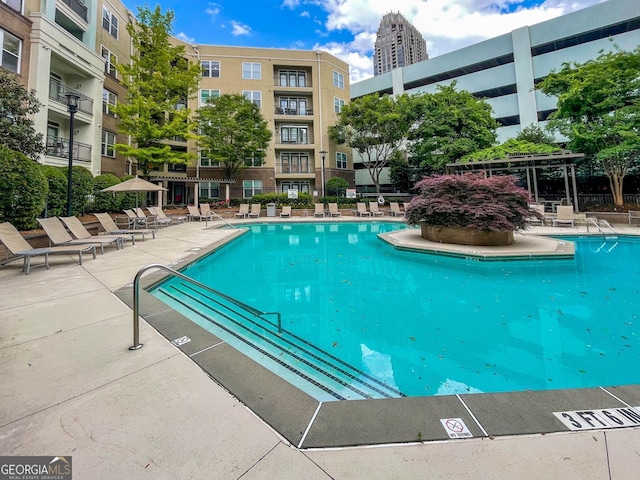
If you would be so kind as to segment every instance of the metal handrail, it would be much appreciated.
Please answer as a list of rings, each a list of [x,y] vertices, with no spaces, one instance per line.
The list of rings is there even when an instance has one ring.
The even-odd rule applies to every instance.
[[[280,312],[262,312],[256,309],[199,282],[175,270],[161,264],[150,264],[140,269],[135,276],[133,284],[133,345],[129,347],[129,350],[136,350],[142,348],[143,344],[139,342],[139,283],[143,273],[152,269],[158,269],[166,271],[172,275],[182,279],[219,296],[223,298],[231,303],[244,309],[258,317],[265,315],[277,315],[277,323],[278,333],[282,333],[281,318]]]
[[[589,225],[594,225],[605,238],[607,237],[607,233],[602,229],[601,224],[610,229],[614,236],[616,237],[619,235],[606,219],[594,219],[592,218],[587,220],[587,232],[589,232]]]

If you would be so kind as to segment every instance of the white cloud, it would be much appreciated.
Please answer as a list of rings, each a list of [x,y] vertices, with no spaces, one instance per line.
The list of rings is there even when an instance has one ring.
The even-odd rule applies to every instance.
[[[175,35],[175,37],[184,42],[190,44],[192,44],[196,43],[194,37],[190,37],[185,34],[186,33],[181,32]]]
[[[282,7],[287,7],[291,9],[295,9],[296,7],[300,5],[300,0],[284,0],[282,4]]]
[[[217,4],[213,3],[209,3],[209,7],[205,9],[205,13],[206,13],[211,17],[211,21],[213,22],[217,19],[216,18],[220,12],[220,6]]]
[[[346,43],[333,43],[317,46],[352,64],[351,80],[356,81],[373,75],[372,54],[377,31],[382,16],[392,11],[402,13],[423,35],[427,42],[427,49],[430,57],[438,56],[498,35],[510,32],[522,26],[535,24],[577,10],[599,3],[605,0],[542,0],[538,6],[522,7],[523,0],[394,0],[391,6],[387,0],[314,0],[314,3],[324,8],[328,14],[325,27],[328,31],[346,30],[354,34],[354,41]]]
[[[234,36],[249,35],[251,31],[250,27],[244,24],[242,24],[236,21],[231,21],[232,26],[232,30],[231,34]]]
[[[310,13],[308,11],[304,11],[299,15],[302,17],[309,17],[310,19]]]

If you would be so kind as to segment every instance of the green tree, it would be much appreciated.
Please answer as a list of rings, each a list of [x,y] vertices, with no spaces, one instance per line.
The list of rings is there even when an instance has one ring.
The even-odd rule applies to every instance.
[[[349,182],[345,179],[341,177],[332,177],[326,182],[326,186],[327,190],[333,192],[337,197],[341,192],[345,192],[349,186]]]
[[[557,109],[550,117],[549,126],[569,139],[568,146],[571,150],[585,153],[591,161],[598,163],[608,177],[615,205],[623,206],[623,181],[630,168],[637,163],[640,152],[640,46],[632,51],[619,51],[602,53],[596,58],[583,63],[572,62],[563,64],[559,71],[550,74],[536,87],[546,94],[557,97]]]
[[[124,197],[125,193],[104,192],[100,191],[116,184],[120,183],[120,179],[116,176],[112,174],[104,174],[96,176],[93,180],[93,192],[94,200],[92,208],[92,212],[114,212],[120,210],[120,206]]]
[[[204,155],[214,162],[220,162],[223,166],[226,178],[233,179],[247,165],[246,161],[251,161],[254,166],[256,160],[262,162],[271,136],[271,132],[257,105],[240,94],[226,94],[216,98],[209,98],[205,106],[197,110],[196,122],[200,135],[198,139]]]
[[[29,230],[37,227],[36,218],[44,210],[48,187],[47,180],[42,171],[39,164],[26,156],[0,144],[0,221],[8,221],[20,230]]]
[[[531,124],[521,129],[521,130],[515,138],[515,139],[519,141],[523,141],[535,144],[542,144],[554,146],[557,146],[558,142],[556,140],[554,136],[544,129],[537,125]]]
[[[513,138],[508,140],[502,144],[479,150],[464,156],[460,160],[461,162],[476,161],[499,159],[506,159],[509,155],[516,154],[549,154],[560,150],[558,146],[542,143],[534,143],[527,141]]]
[[[116,144],[115,149],[120,153],[137,159],[139,169],[147,178],[150,170],[163,163],[184,164],[196,157],[192,154],[171,149],[164,141],[176,137],[188,138],[192,129],[187,100],[193,96],[198,87],[201,71],[201,66],[190,62],[184,58],[184,47],[172,45],[169,40],[175,13],[168,10],[164,15],[158,5],[153,12],[145,6],[138,9],[137,23],[127,24],[127,29],[131,36],[134,52],[131,63],[117,65],[118,72],[122,75],[122,84],[128,88],[126,102],[115,105],[114,112],[119,118],[119,132],[131,136],[133,144]]]
[[[378,193],[380,192],[380,175],[383,168],[387,166],[395,151],[400,149],[407,136],[411,119],[409,105],[409,99],[408,95],[401,95],[395,99],[387,95],[380,97],[374,93],[357,99],[344,106],[335,125],[328,127],[329,135],[332,141],[340,145],[346,145],[356,150],[362,158]]]
[[[437,92],[419,95],[414,97],[415,123],[409,138],[411,145],[411,154],[421,166],[428,166],[438,173],[443,173],[447,165],[474,151],[492,146],[496,140],[497,121],[491,116],[491,106],[483,100],[475,98],[469,91],[456,91],[456,82],[448,86],[438,86]]]
[[[43,142],[43,135],[35,131],[30,116],[38,112],[40,105],[33,91],[28,92],[20,82],[15,74],[4,68],[0,68],[0,144],[25,155],[34,160],[38,160],[39,156],[46,151]]]

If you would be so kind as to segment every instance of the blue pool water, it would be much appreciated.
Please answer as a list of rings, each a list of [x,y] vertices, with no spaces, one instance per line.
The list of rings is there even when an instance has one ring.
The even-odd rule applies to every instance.
[[[640,241],[636,239],[571,238],[576,244],[576,259],[484,262],[397,250],[378,239],[376,234],[405,227],[390,223],[251,225],[250,233],[188,267],[183,273],[264,312],[280,311],[284,333],[278,334],[272,323],[249,320],[252,340],[243,342],[226,324],[206,319],[213,312],[192,313],[168,288],[180,283],[176,278],[155,291],[156,296],[320,400],[554,389],[618,385],[639,383]],[[204,293],[191,293],[203,310],[214,301]],[[326,387],[315,376],[318,370],[333,370]],[[274,342],[283,342],[280,350],[272,351]],[[246,343],[260,345],[257,351]]]

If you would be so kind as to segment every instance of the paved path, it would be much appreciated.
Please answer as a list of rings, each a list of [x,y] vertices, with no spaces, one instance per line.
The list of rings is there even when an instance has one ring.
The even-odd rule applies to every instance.
[[[34,268],[28,277],[20,272],[21,262],[0,267],[0,455],[72,455],[75,479],[332,479],[581,479],[638,479],[640,470],[640,428],[515,437],[330,450],[300,451],[287,444],[280,436],[214,382],[192,362],[146,324],[140,323],[144,348],[134,352],[127,350],[131,342],[131,312],[112,292],[131,282],[138,269],[150,263],[171,264],[228,235],[224,230],[206,229],[204,223],[192,222],[159,230],[157,238],[89,259],[81,267],[64,257],[51,257],[51,269]]]

